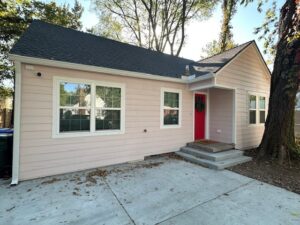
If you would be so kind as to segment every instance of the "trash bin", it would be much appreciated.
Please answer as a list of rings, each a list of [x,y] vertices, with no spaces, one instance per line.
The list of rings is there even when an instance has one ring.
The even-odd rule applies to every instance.
[[[6,128],[2,128],[1,130],[0,128],[0,176],[2,177],[6,177],[11,175],[12,158],[13,138],[13,129]]]

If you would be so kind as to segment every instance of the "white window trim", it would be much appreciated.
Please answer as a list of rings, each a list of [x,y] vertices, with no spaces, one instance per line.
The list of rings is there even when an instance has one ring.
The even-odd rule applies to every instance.
[[[52,138],[61,138],[74,137],[95,136],[108,135],[121,134],[125,134],[125,84],[117,83],[104,82],[95,80],[90,80],[73,78],[54,76],[53,79],[53,110],[52,133]],[[90,127],[90,131],[71,132],[61,133],[59,131],[59,107],[60,109],[59,100],[59,95],[60,87],[59,89],[60,82],[64,82],[81,83],[91,85],[91,102]],[[113,87],[121,88],[121,117],[120,130],[108,130],[96,131],[95,128],[95,92],[96,86],[100,86]]]
[[[248,92],[247,99],[248,117],[247,115],[248,121],[248,125],[249,127],[256,126],[263,126],[266,124],[264,123],[260,123],[260,111],[265,111],[265,119],[266,121],[267,111],[267,99],[266,94],[250,92]],[[249,105],[249,102],[250,96],[256,96],[256,108],[254,109],[250,109]],[[252,111],[252,110],[256,112],[256,123],[254,124],[250,124],[250,110]],[[260,109],[259,104],[259,97],[264,97],[265,99],[265,109]]]
[[[160,128],[162,129],[175,128],[179,128],[181,127],[182,115],[182,90],[178,89],[166,88],[161,88],[161,92],[160,107]],[[178,125],[164,125],[164,93],[167,92],[178,93],[179,95],[179,106],[178,110],[179,112]]]

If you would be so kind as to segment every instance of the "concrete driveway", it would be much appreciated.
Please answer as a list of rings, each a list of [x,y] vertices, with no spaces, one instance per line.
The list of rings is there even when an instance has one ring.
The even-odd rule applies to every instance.
[[[116,225],[135,224],[173,224],[234,225],[253,225],[300,224],[300,196],[291,192],[227,171],[214,171],[181,160],[159,157],[136,163],[104,168],[100,171],[87,171],[23,182],[15,187],[9,187],[6,181],[0,185],[0,224],[8,225],[12,224],[17,225],[36,224],[40,225],[65,224],[87,225],[98,224]]]

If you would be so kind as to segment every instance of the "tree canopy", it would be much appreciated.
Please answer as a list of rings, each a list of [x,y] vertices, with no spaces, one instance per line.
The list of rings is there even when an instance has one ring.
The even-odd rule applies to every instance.
[[[188,23],[194,19],[204,19],[210,16],[218,0],[113,0],[109,1],[103,0],[93,0],[95,12],[99,15],[99,21],[98,25],[92,28],[91,32],[102,36],[134,44],[143,47],[155,50],[161,52],[170,52],[170,54],[178,56],[185,42],[186,34],[185,30]]]
[[[83,11],[82,7],[77,0],[72,8],[66,4],[59,6],[53,1],[49,3],[33,0],[9,0],[5,1],[1,1],[0,4],[0,70],[0,86],[2,86],[4,80],[12,80],[14,75],[13,65],[8,58],[8,52],[16,41],[28,26],[34,19],[39,19],[51,23],[75,29],[82,29],[82,24],[80,20]],[[5,89],[1,88],[0,91]]]

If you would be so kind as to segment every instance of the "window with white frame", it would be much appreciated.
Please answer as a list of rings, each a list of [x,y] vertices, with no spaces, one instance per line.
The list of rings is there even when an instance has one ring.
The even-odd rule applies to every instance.
[[[166,89],[162,89],[162,98],[161,119],[161,127],[166,127],[164,128],[171,127],[179,127],[181,123],[181,92],[180,90]]]
[[[266,111],[266,98],[263,96],[259,96],[259,118],[260,118],[259,122],[261,123],[265,123]]]
[[[59,119],[59,132],[64,133],[62,132],[83,131],[89,131],[90,129],[91,97],[91,85],[86,84],[65,82],[60,82]]]
[[[249,97],[249,124],[261,124],[265,123],[266,111],[266,97],[264,96],[254,95],[250,94]]]
[[[96,130],[103,130],[120,129],[121,125],[121,88],[113,87],[96,86],[96,102],[95,106],[96,112],[95,111],[96,119]]]
[[[58,135],[66,136],[74,134],[78,135],[83,134],[120,133],[124,128],[124,90],[123,85],[100,83],[96,81],[79,82],[67,79],[63,80],[56,78],[56,87],[58,90],[58,100],[56,100],[55,115],[59,116],[55,119],[56,125],[55,130],[55,134]]]
[[[249,98],[249,123],[252,124],[256,124],[256,111],[257,107],[256,96],[254,95],[250,95]]]

